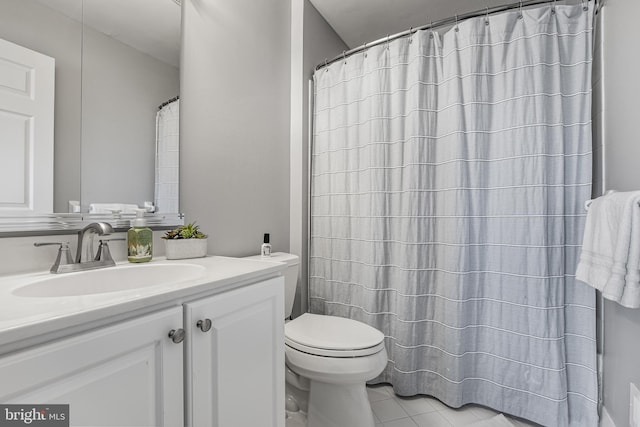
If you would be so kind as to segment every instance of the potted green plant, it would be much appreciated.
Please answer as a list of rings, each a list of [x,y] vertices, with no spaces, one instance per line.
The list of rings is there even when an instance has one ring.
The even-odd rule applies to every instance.
[[[167,259],[176,259],[197,258],[206,256],[207,250],[207,235],[200,231],[199,227],[195,222],[180,226],[172,230],[167,231],[163,237],[165,240],[165,253]]]

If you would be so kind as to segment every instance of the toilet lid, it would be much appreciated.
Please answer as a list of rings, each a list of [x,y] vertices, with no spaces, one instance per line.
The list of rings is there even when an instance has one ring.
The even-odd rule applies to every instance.
[[[285,324],[285,344],[303,352],[320,356],[339,357],[354,357],[365,356],[377,353],[384,348],[384,334],[377,329],[358,321],[340,317],[306,313],[301,316]]]

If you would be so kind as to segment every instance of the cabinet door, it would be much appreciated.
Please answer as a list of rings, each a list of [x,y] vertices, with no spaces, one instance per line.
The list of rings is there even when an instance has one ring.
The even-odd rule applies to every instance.
[[[0,358],[0,403],[38,404],[69,404],[71,426],[161,426],[174,427],[183,425],[183,344],[175,344],[168,337],[169,330],[182,328],[182,307],[177,307],[160,312],[26,350]]]
[[[187,383],[187,425],[191,427],[284,427],[284,321],[283,317],[284,291],[284,279],[280,277],[204,299],[185,305],[185,328],[190,339],[186,349]],[[197,327],[198,320],[212,320],[212,327],[207,333]]]

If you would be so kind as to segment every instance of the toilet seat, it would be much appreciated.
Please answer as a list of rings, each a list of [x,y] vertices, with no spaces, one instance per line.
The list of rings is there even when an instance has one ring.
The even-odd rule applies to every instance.
[[[306,313],[301,316],[285,324],[285,344],[294,349],[311,355],[340,358],[364,357],[378,353],[384,349],[384,335],[378,330],[361,322],[341,317]]]

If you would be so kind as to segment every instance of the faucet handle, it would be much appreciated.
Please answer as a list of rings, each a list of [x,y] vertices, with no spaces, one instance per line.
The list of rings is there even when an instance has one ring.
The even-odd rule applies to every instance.
[[[94,261],[113,261],[112,255],[110,254],[110,250],[108,244],[109,241],[125,241],[125,238],[113,238],[109,239],[100,239],[98,249]]]
[[[62,265],[74,264],[74,260],[71,254],[69,246],[69,242],[35,242],[33,246],[39,247],[43,246],[56,245],[60,245],[56,259],[50,270],[51,273],[59,273],[59,267]]]
[[[107,240],[99,240],[99,244],[97,252],[95,256],[94,261],[109,260],[113,260],[112,256],[111,256]]]
[[[69,242],[35,242],[34,245],[36,247],[46,246],[53,245],[60,245],[62,250],[62,247],[66,247],[68,249]]]

